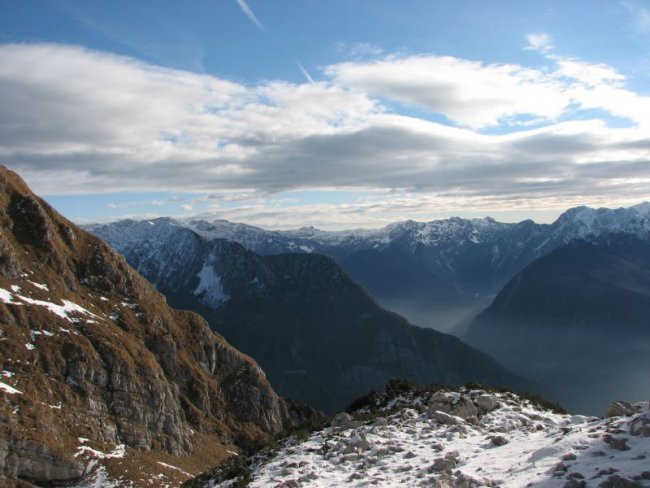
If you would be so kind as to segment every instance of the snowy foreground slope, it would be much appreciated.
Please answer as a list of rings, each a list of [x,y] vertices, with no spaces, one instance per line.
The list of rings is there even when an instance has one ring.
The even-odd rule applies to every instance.
[[[478,390],[456,392],[440,391],[432,394],[403,393],[391,396],[383,393],[371,406],[357,411],[352,415],[340,414],[332,420],[332,426],[311,434],[307,440],[300,442],[294,438],[288,440],[276,451],[258,455],[252,459],[250,487],[424,486],[447,487],[499,486],[510,487],[623,487],[650,486],[650,417],[647,401],[629,407],[628,414],[604,419],[575,415],[564,415],[551,412],[509,393],[488,393]],[[230,480],[224,471],[212,474],[212,479],[197,486],[216,487],[242,486],[243,476]],[[616,408],[609,407],[608,415],[624,413],[626,403]]]

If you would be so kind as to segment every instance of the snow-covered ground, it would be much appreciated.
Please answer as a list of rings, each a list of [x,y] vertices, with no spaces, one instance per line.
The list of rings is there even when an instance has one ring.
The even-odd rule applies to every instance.
[[[362,486],[408,487],[419,486],[455,487],[492,486],[515,487],[619,487],[650,486],[650,415],[647,402],[636,404],[633,415],[601,419],[576,415],[563,415],[544,410],[511,394],[464,390],[460,392],[440,392],[407,398],[399,395],[382,408],[358,412],[365,421],[356,420],[343,413],[334,418],[333,426],[314,433],[304,443],[290,438],[275,454],[255,457],[252,464],[252,487],[319,487]],[[233,480],[218,482],[214,479],[207,486],[232,486]]]

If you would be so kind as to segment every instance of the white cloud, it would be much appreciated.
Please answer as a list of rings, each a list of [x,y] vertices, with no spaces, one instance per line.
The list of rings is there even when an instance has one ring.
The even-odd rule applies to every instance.
[[[487,64],[446,56],[431,56],[390,57],[380,61],[350,62],[330,66],[327,71],[338,83],[354,87],[374,95],[404,102],[411,105],[424,107],[433,112],[442,113],[455,122],[473,128],[478,128],[497,125],[506,118],[524,114],[549,119],[560,116],[569,102],[561,84],[542,71],[509,64]]]
[[[348,43],[340,41],[336,45],[336,49],[340,52],[348,55],[353,58],[377,57],[384,54],[384,50],[377,45],[368,42]]]
[[[577,59],[557,57],[554,56],[550,58],[556,61],[557,68],[554,72],[555,75],[570,78],[578,81],[590,86],[597,86],[606,83],[610,83],[616,86],[620,86],[625,79],[625,77],[610,66],[600,63],[588,63]]]
[[[249,86],[215,77],[159,67],[130,59],[67,45],[0,45],[0,161],[20,171],[37,191],[46,194],[87,193],[133,190],[207,192],[195,201],[165,203],[192,205],[207,201],[239,203],[242,214],[230,209],[229,218],[245,217],[267,225],[273,219],[313,218],[315,223],[340,210],[344,222],[370,222],[441,208],[499,209],[567,206],[568,202],[609,203],[650,198],[645,180],[650,177],[650,98],[625,88],[625,79],[610,66],[565,58],[549,58],[546,71],[517,65],[488,64],[443,56],[388,57],[380,60],[338,64],[325,68],[326,80],[299,84],[275,81]],[[295,206],[285,210],[270,201],[273,192],[319,188],[381,190],[394,189],[408,199],[386,198],[386,202],[360,202],[349,207]],[[388,98],[444,114],[459,124],[443,124],[398,112]],[[583,111],[595,109],[627,120],[629,127],[615,128]],[[498,135],[476,130],[502,123]],[[521,115],[537,119],[537,125],[526,127]],[[629,182],[622,193],[620,181]],[[112,209],[127,208],[117,202]]]
[[[531,33],[526,36],[528,43],[526,49],[540,52],[545,53],[550,53],[554,48],[553,39],[549,34],[545,33]]]

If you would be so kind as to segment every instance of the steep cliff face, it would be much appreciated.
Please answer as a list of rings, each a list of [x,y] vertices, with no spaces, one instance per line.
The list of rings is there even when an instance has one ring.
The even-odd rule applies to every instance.
[[[158,292],[103,242],[64,219],[43,201],[34,195],[17,175],[0,166],[0,479],[9,483],[70,484],[85,476],[104,476],[124,483],[146,481],[149,472],[173,485],[223,459],[238,444],[280,432],[292,423],[288,405],[273,391],[260,367],[250,358],[234,349],[220,336],[211,332],[204,320],[194,313],[173,311]]]

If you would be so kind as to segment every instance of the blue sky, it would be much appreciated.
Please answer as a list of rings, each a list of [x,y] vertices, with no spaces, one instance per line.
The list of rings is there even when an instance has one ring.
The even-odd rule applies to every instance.
[[[160,1],[5,1],[0,4],[0,121],[0,161],[19,172],[63,214],[79,222],[133,217],[206,215],[275,228],[315,225],[326,228],[375,227],[406,218],[426,220],[454,215],[549,221],[568,206],[583,204],[607,206],[629,205],[650,198],[650,41],[650,1],[455,1],[451,2],[364,0],[349,1],[227,0],[174,2]]]

